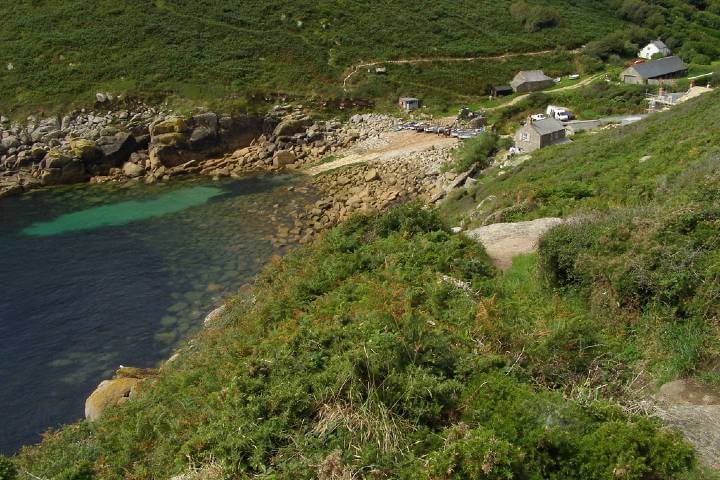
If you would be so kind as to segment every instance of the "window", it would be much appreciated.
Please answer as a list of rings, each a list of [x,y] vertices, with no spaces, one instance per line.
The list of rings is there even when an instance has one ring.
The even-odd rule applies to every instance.
[[[529,141],[529,134],[526,132],[522,132],[521,135],[521,140],[524,141]]]

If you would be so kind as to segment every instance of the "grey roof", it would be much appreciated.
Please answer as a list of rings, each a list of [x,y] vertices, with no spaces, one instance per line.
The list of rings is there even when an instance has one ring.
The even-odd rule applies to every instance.
[[[405,102],[415,102],[419,101],[419,99],[414,97],[402,97],[401,96],[400,101]]]
[[[553,79],[544,74],[543,70],[531,70],[529,71],[521,71],[517,74],[513,80],[513,82],[535,82],[551,80]]]
[[[536,121],[532,121],[531,125],[541,136],[564,130],[565,128],[563,124],[556,120],[552,118],[548,118]]]
[[[627,70],[634,70],[642,79],[649,79],[658,77],[685,70],[687,70],[687,67],[680,57],[674,56],[667,57],[652,61],[635,65]]]

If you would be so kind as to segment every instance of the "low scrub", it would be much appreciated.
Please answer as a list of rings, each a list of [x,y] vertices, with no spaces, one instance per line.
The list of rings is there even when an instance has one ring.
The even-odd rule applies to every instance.
[[[465,140],[459,149],[454,152],[454,161],[445,167],[456,173],[460,173],[468,171],[472,167],[483,169],[490,165],[492,157],[497,149],[499,137],[491,132],[484,132],[478,136]]]
[[[410,204],[377,218],[356,218],[307,247],[271,264],[258,280],[252,299],[238,297],[231,303],[221,330],[208,330],[183,349],[179,359],[165,366],[156,382],[138,398],[109,411],[98,422],[73,425],[48,435],[40,446],[25,449],[14,461],[23,478],[168,478],[187,471],[210,468],[224,478],[354,478],[605,479],[615,477],[651,480],[672,477],[694,469],[694,453],[678,434],[661,428],[652,420],[628,414],[602,401],[578,402],[536,384],[526,369],[485,343],[493,331],[494,270],[481,246],[461,236],[451,234],[435,213]]]
[[[555,229],[540,244],[540,257],[543,270],[551,285],[580,292],[599,316],[611,320],[631,335],[638,333],[637,341],[645,344],[646,358],[657,367],[662,378],[696,374],[714,363],[720,355],[719,329],[717,323],[720,313],[718,299],[720,295],[720,191],[717,187],[718,176],[707,178],[682,206],[677,208],[649,208],[617,212],[599,219],[582,221]]]

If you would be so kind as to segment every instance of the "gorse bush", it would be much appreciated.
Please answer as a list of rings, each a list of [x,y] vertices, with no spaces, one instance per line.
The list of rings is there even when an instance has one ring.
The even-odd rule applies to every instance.
[[[376,218],[356,217],[319,241],[271,264],[257,281],[253,302],[241,296],[230,303],[223,330],[206,330],[135,399],[107,412],[98,422],[68,427],[48,436],[40,446],[23,451],[17,462],[40,478],[84,478],[92,472],[96,478],[165,478],[210,464],[228,478],[315,478],[319,475],[364,476],[370,471],[373,478],[601,479],[620,465],[638,479],[669,478],[693,467],[693,451],[675,434],[659,429],[655,422],[628,415],[600,403],[581,405],[536,385],[522,368],[511,368],[511,361],[482,344],[492,327],[481,320],[485,305],[477,298],[489,298],[494,288],[494,270],[480,245],[450,232],[435,214],[412,203]],[[593,453],[606,440],[614,446]]]
[[[0,480],[15,480],[17,477],[17,470],[14,464],[6,457],[0,455]]]
[[[491,162],[492,157],[497,149],[498,143],[498,136],[490,132],[483,132],[478,136],[464,141],[459,149],[454,152],[454,161],[446,167],[454,172],[459,173],[465,172],[474,166],[480,169],[486,168]]]
[[[510,8],[510,12],[513,17],[520,20],[524,28],[529,32],[536,32],[542,29],[556,26],[560,20],[560,15],[558,11],[550,7],[539,5],[532,5],[524,1],[515,1]]]
[[[659,317],[665,324],[666,335],[657,336],[674,345],[666,345],[666,351],[676,351],[672,357],[674,374],[689,374],[720,354],[716,319],[720,317],[720,309],[716,300],[720,294],[720,193],[717,187],[719,175],[711,175],[698,185],[679,209],[651,208],[618,212],[606,217],[556,228],[540,244],[540,259],[546,276],[552,285],[577,290],[599,311],[613,311],[618,308],[638,314],[648,320]],[[688,331],[693,331],[694,335],[684,335]]]

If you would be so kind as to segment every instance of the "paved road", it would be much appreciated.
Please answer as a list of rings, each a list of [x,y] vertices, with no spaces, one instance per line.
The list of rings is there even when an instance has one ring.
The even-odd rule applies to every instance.
[[[635,115],[631,115],[609,116],[594,120],[575,120],[567,122],[563,122],[564,126],[572,128],[576,132],[594,129],[610,124],[615,124],[628,125],[644,119],[648,115],[642,114],[637,114]]]

